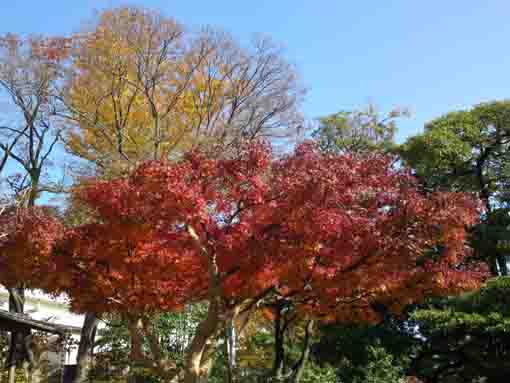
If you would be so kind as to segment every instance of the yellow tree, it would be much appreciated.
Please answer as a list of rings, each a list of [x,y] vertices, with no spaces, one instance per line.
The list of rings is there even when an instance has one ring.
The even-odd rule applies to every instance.
[[[175,145],[184,132],[168,131],[172,108],[167,107],[168,112],[162,108],[176,103],[178,90],[176,80],[182,73],[182,28],[172,20],[162,18],[157,14],[134,9],[123,8],[116,11],[107,11],[100,15],[95,30],[76,37],[70,77],[65,99],[76,125],[67,135],[67,143],[70,150],[75,154],[93,162],[104,171],[125,169],[126,166],[148,158],[157,158],[165,152],[165,147]],[[162,142],[171,133],[172,140]]]
[[[297,109],[303,93],[293,67],[283,60],[280,51],[266,39],[256,41],[250,49],[243,49],[227,34],[208,29],[196,33],[188,32],[177,22],[158,13],[140,8],[119,8],[101,12],[93,29],[77,36],[65,96],[74,127],[68,130],[67,145],[71,152],[92,162],[101,173],[123,173],[141,161],[172,157],[196,145],[224,148],[242,140],[265,136],[286,136],[301,124],[301,116]]]

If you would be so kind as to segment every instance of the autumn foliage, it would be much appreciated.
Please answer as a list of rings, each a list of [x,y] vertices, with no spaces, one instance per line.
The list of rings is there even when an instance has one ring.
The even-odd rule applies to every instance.
[[[59,269],[52,278],[70,292],[75,310],[101,312],[118,310],[165,311],[176,309],[186,303],[206,299],[211,276],[209,268],[211,259],[216,263],[221,296],[230,302],[240,302],[258,295],[270,287],[294,297],[306,308],[317,314],[347,319],[354,316],[371,317],[371,302],[386,301],[395,309],[428,293],[475,287],[479,273],[458,267],[467,255],[464,245],[465,226],[474,224],[478,215],[476,203],[464,194],[450,193],[421,194],[414,180],[406,171],[393,167],[391,158],[374,154],[365,157],[324,155],[308,144],[299,147],[295,153],[281,159],[273,159],[269,147],[260,143],[247,146],[239,159],[212,159],[193,151],[178,163],[147,162],[128,177],[109,181],[93,181],[77,189],[76,196],[94,212],[96,222],[62,232],[61,224],[39,212],[24,213],[18,217],[11,235],[3,244],[2,259],[4,266],[28,273],[39,268],[53,251],[52,260]]]
[[[213,159],[197,151],[189,153],[179,162],[146,162],[128,177],[105,181],[94,180],[76,189],[75,198],[88,207],[93,215],[92,223],[68,229],[62,235],[62,227],[56,222],[30,214],[14,227],[1,249],[1,263],[18,278],[29,280],[42,269],[51,270],[40,284],[69,294],[73,309],[80,312],[117,312],[135,315],[177,310],[187,303],[210,301],[210,311],[206,320],[213,324],[201,333],[202,344],[196,344],[198,359],[202,357],[207,341],[217,333],[218,323],[234,313],[236,308],[272,293],[293,300],[300,311],[322,319],[348,321],[358,320],[371,321],[381,318],[377,306],[383,305],[393,312],[430,294],[444,294],[477,287],[484,275],[483,269],[468,266],[465,259],[469,254],[465,246],[466,227],[475,223],[479,214],[477,202],[463,193],[436,193],[424,195],[408,171],[394,166],[394,159],[379,154],[357,155],[331,155],[320,152],[313,144],[302,144],[292,155],[274,159],[268,144],[254,143],[244,147],[237,158]]]
[[[1,235],[0,242],[0,283],[7,288],[16,287],[20,280],[36,288],[43,288],[52,292],[56,292],[55,285],[51,283],[48,276],[56,271],[56,265],[53,252],[56,242],[61,239],[64,233],[63,226],[50,210],[39,207],[34,207],[29,209],[13,208],[6,209],[0,216],[0,231]]]
[[[403,109],[395,109],[382,119],[372,107],[360,112],[341,112],[320,119],[312,142],[305,142],[286,155],[274,155],[271,145],[288,150],[289,138],[297,139],[305,122],[299,108],[305,91],[295,68],[285,58],[280,46],[263,37],[243,45],[226,33],[213,28],[189,29],[157,12],[134,6],[105,10],[72,37],[19,36],[12,34],[0,35],[0,88],[8,105],[0,131],[0,168],[12,206],[0,207],[0,284],[9,291],[9,311],[24,313],[25,289],[40,289],[49,294],[67,294],[73,312],[86,313],[78,355],[76,382],[84,380],[90,369],[99,317],[117,317],[130,335],[129,353],[134,365],[153,371],[162,381],[192,383],[206,382],[213,365],[219,338],[224,337],[224,355],[230,383],[234,377],[236,337],[263,315],[272,320],[274,344],[273,378],[282,382],[284,376],[296,382],[307,359],[316,322],[379,322],[430,296],[443,296],[478,288],[487,275],[486,267],[476,263],[466,242],[469,228],[491,212],[491,199],[505,201],[505,179],[506,125],[505,102],[480,105],[471,117],[460,111],[433,122],[439,128],[424,135],[432,146],[426,150],[419,139],[400,149],[400,159],[381,153],[394,147],[395,118],[409,114]],[[165,351],[155,318],[161,313],[175,312],[196,303],[207,312],[196,327],[193,322],[194,338],[186,347],[184,367]],[[80,182],[71,186],[70,203],[60,210],[36,206],[45,193],[67,193],[67,165],[60,182],[52,168],[61,149],[83,160],[69,167]],[[16,364],[37,371],[27,332],[16,329],[11,337],[9,382],[13,380]],[[284,365],[286,334],[303,332],[302,356],[289,368]],[[458,166],[438,178],[438,169],[451,168],[451,158],[443,165],[444,142],[448,142]],[[500,253],[492,264],[493,274],[507,274],[505,257]],[[431,183],[471,193],[431,191]],[[485,204],[486,215],[473,195],[476,191]],[[414,164],[414,173],[402,166]],[[426,159],[437,150],[439,158]],[[83,174],[94,174],[94,178],[82,179]],[[461,136],[470,142],[454,141]]]
[[[174,20],[163,16],[158,12],[135,7],[122,7],[102,12],[90,28],[75,36],[70,68],[70,75],[66,83],[65,102],[76,125],[66,132],[67,148],[74,154],[96,165],[101,174],[124,174],[146,160],[174,157],[192,148],[200,147],[215,151],[217,146],[225,150],[237,147],[239,141],[261,137],[284,138],[292,137],[304,120],[298,110],[304,92],[294,68],[285,60],[279,47],[268,39],[257,39],[246,46],[240,44],[227,34],[207,26],[197,33],[188,30]]]

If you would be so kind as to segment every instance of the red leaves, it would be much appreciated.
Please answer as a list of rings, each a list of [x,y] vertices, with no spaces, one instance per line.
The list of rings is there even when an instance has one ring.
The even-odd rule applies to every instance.
[[[0,47],[6,48],[9,55],[12,58],[20,55],[23,48],[31,59],[44,61],[48,63],[58,63],[69,57],[73,41],[71,38],[57,37],[52,37],[44,38],[36,36],[32,36],[27,38],[9,33],[3,36],[0,36]]]
[[[206,299],[211,294],[212,274],[221,284],[214,294],[220,294],[232,304],[254,297],[270,287],[296,301],[300,308],[321,316],[341,320],[363,319],[372,320],[379,315],[370,308],[375,301],[395,311],[429,293],[447,293],[476,286],[484,271],[461,267],[468,253],[464,244],[466,226],[474,223],[478,215],[476,204],[464,194],[438,193],[426,196],[419,192],[414,180],[406,171],[394,168],[392,158],[379,155],[357,156],[333,156],[320,153],[310,144],[301,145],[294,154],[273,161],[270,148],[262,143],[244,147],[237,159],[212,159],[199,152],[190,153],[177,163],[149,162],[141,166],[127,179],[92,182],[78,190],[77,197],[95,212],[96,223],[69,230],[55,247],[54,258],[59,277],[54,285],[65,284],[76,310],[111,311],[143,311],[176,310],[189,302]]]
[[[476,205],[462,194],[435,194],[427,198],[419,193],[412,177],[407,172],[392,168],[393,158],[376,155],[361,157],[323,155],[308,144],[299,147],[294,155],[272,162],[269,147],[258,144],[244,148],[239,159],[231,160],[213,160],[198,152],[188,153],[183,162],[176,164],[153,162],[143,165],[127,180],[93,184],[82,190],[82,198],[96,211],[106,227],[100,233],[118,233],[119,248],[110,243],[102,245],[111,259],[109,263],[120,275],[135,263],[138,269],[132,270],[144,291],[158,290],[158,299],[153,301],[134,293],[134,287],[122,293],[121,286],[116,287],[115,296],[121,303],[116,307],[105,296],[104,309],[122,309],[122,303],[130,309],[167,308],[175,304],[203,298],[210,282],[206,258],[214,257],[218,265],[224,296],[237,301],[254,296],[272,286],[307,303],[302,308],[343,320],[363,312],[368,319],[377,316],[370,310],[370,302],[391,299],[394,310],[430,291],[451,291],[453,285],[465,287],[476,282],[476,275],[454,269],[465,257],[464,226],[473,223],[477,216]],[[424,251],[439,243],[444,249],[437,262],[416,265]],[[147,226],[147,231],[132,237],[126,225]],[[187,225],[193,227],[201,246],[197,248],[185,229]],[[123,278],[113,278],[110,270],[107,286],[124,285]],[[132,248],[130,255],[122,246]]]
[[[0,283],[8,287],[14,287],[21,281],[28,283],[31,287],[51,289],[48,283],[48,275],[55,272],[55,265],[52,258],[55,245],[63,234],[63,226],[47,209],[41,208],[19,209],[11,208],[0,217],[0,231],[3,235],[0,244]]]

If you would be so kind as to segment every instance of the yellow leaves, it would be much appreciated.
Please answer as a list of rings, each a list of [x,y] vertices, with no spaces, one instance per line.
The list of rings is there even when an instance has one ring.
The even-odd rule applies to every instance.
[[[174,157],[196,146],[211,146],[215,149],[224,144],[237,143],[240,138],[252,139],[270,129],[284,130],[297,122],[291,117],[296,111],[293,104],[299,102],[294,93],[298,87],[293,78],[290,67],[282,60],[271,44],[255,43],[251,50],[243,50],[227,35],[209,29],[200,34],[183,34],[181,27],[173,20],[140,8],[125,7],[105,11],[99,15],[95,30],[86,32],[77,38],[71,67],[72,73],[67,102],[75,114],[80,139],[70,138],[69,148],[76,154],[96,163],[102,168],[111,168],[113,163],[118,163],[121,168],[131,168],[144,160]]]
[[[304,248],[307,251],[312,251],[310,252],[318,253],[322,247],[323,246],[319,243],[315,243],[317,244],[307,245],[305,245]]]
[[[126,16],[124,8],[113,12],[109,11],[103,14],[96,31],[85,35],[80,41],[80,47],[74,57],[73,64],[74,77],[68,93],[67,102],[75,113],[78,129],[74,132],[68,132],[68,148],[77,155],[104,166],[112,167],[112,162],[125,161],[136,163],[148,159],[166,157],[171,152],[179,148],[179,142],[187,140],[191,118],[184,118],[185,114],[192,114],[192,105],[185,107],[181,106],[183,98],[178,94],[179,86],[176,82],[179,76],[175,76],[175,67],[181,66],[179,57],[173,61],[166,58],[160,63],[162,51],[148,52],[151,48],[149,38],[138,31],[133,37],[131,28],[140,29],[144,17],[143,13]],[[167,111],[174,102],[171,114]],[[153,152],[157,144],[159,153]]]
[[[388,289],[386,285],[385,284],[381,284],[378,289],[378,290],[382,292],[386,292]]]
[[[434,277],[434,282],[440,287],[445,287],[447,284],[445,278],[442,274],[438,274],[438,275]]]
[[[274,320],[275,315],[273,310],[270,308],[263,308],[261,311],[261,313],[266,319],[270,321]]]
[[[72,278],[70,273],[58,273],[57,280],[58,280],[56,284],[58,286],[62,286],[63,289],[65,289],[71,286],[72,284]]]

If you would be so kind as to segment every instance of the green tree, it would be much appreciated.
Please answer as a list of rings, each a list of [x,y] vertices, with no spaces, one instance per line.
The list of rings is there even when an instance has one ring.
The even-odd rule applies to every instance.
[[[417,310],[412,316],[419,323],[420,331],[427,340],[426,345],[413,363],[413,370],[424,379],[451,379],[447,382],[469,382],[477,378],[485,378],[488,383],[503,382],[510,374],[510,334],[510,277],[501,277],[490,280],[480,291],[465,294],[459,297],[439,300],[435,300],[430,306]]]
[[[370,381],[383,383],[397,382],[398,379],[390,380],[396,377],[401,378],[408,369],[411,362],[410,356],[419,350],[422,342],[415,335],[412,329],[415,325],[405,318],[399,319],[388,317],[385,321],[377,325],[343,325],[333,324],[321,327],[321,340],[313,346],[315,359],[322,363],[328,363],[335,367],[340,381],[344,383],[365,382]]]
[[[404,162],[415,170],[417,176],[429,187],[442,187],[450,189],[477,192],[486,203],[489,210],[499,203],[505,202],[508,197],[508,183],[510,179],[510,152],[508,151],[510,143],[510,101],[505,100],[479,104],[468,110],[451,112],[426,124],[424,133],[409,138],[399,150]]]
[[[323,151],[335,153],[357,153],[375,150],[389,151],[394,148],[394,140],[397,129],[396,120],[399,117],[408,116],[410,112],[406,109],[394,109],[386,115],[381,115],[373,105],[369,104],[365,109],[361,110],[345,111],[341,111],[318,119],[318,126],[311,136],[316,140]]]
[[[352,383],[393,383],[401,381],[404,377],[402,366],[395,364],[394,357],[385,350],[384,348],[375,346],[368,346],[369,360],[364,371],[364,377],[354,379]]]
[[[510,101],[504,100],[479,104],[467,110],[455,111],[433,120],[425,125],[425,130],[422,134],[409,138],[399,149],[404,164],[411,166],[426,190],[442,189],[471,192],[479,196],[485,205],[482,223],[474,228],[470,243],[478,257],[485,259],[490,264],[492,275],[508,275],[506,249],[500,248],[499,241],[508,237],[506,228],[510,223],[510,217],[508,213],[510,169]],[[417,374],[426,379],[448,379],[453,382],[464,382],[483,375],[492,382],[500,382],[503,376],[508,376],[508,367],[502,362],[508,352],[508,337],[504,331],[508,310],[505,295],[507,280],[502,279],[491,282],[479,292],[445,300],[435,300],[432,306],[415,312],[413,316],[419,323],[420,330],[426,340],[423,350],[412,366]]]

